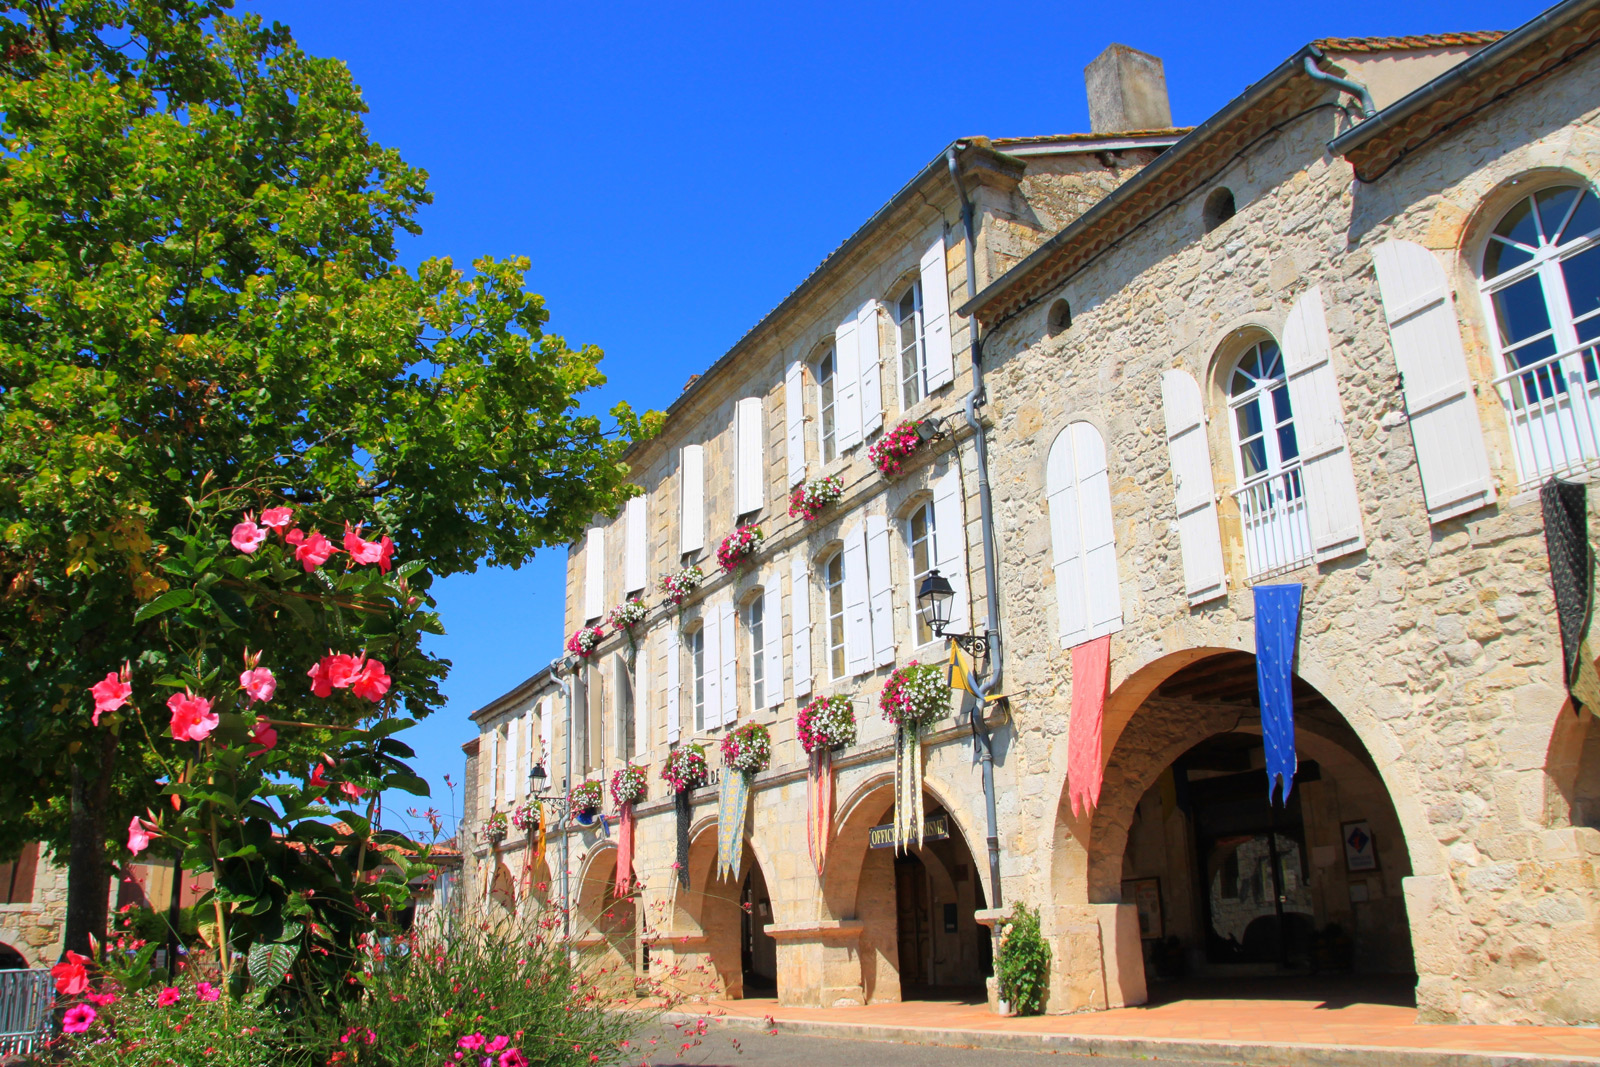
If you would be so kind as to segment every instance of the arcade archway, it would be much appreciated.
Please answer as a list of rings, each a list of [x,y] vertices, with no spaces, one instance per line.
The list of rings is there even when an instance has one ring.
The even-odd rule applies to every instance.
[[[738,872],[733,877],[718,877],[716,870],[717,846],[717,824],[713,818],[692,830],[687,866],[690,889],[677,889],[675,905],[680,917],[674,929],[692,934],[687,938],[676,938],[678,946],[690,946],[703,955],[704,962],[691,970],[702,971],[716,994],[731,999],[776,996],[778,988],[777,946],[767,929],[773,922],[773,906],[763,866],[749,840],[744,841]]]

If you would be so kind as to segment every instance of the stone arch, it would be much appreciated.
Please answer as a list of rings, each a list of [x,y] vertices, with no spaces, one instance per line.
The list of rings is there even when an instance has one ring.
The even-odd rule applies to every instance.
[[[860,875],[860,859],[852,865],[849,856],[865,853],[868,830],[880,822],[883,811],[892,806],[894,778],[892,770],[871,776],[856,786],[844,801],[836,807],[834,819],[835,833],[829,847],[827,866],[823,878],[822,906],[825,918],[844,919],[851,918]],[[922,790],[948,813],[953,824],[970,850],[973,842],[982,842],[986,838],[969,824],[968,813],[952,799],[957,794],[933,774],[925,774]],[[974,870],[986,900],[994,899],[987,868]]]
[[[743,843],[738,870],[733,879],[717,878],[718,820],[714,810],[691,822],[687,868],[689,887],[685,889],[674,870],[670,909],[673,919],[662,945],[678,958],[677,972],[689,980],[684,984],[697,993],[710,993],[736,999],[744,997],[744,977],[742,963],[743,912],[740,896],[744,878],[754,868],[762,871],[762,881],[770,888],[767,873],[776,871],[749,826]]]

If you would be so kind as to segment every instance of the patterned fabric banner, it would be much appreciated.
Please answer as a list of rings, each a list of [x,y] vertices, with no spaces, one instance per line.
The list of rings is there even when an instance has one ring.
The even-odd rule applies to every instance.
[[[808,775],[807,815],[808,849],[819,878],[823,875],[831,831],[831,822],[834,797],[834,777],[831,762],[831,749],[820,747],[811,753]]]
[[[680,887],[687,890],[691,888],[689,872],[689,860],[691,805],[687,791],[675,792],[676,828],[676,855],[674,865]]]
[[[1551,478],[1541,488],[1540,493],[1549,563],[1563,654],[1564,680],[1576,712],[1583,707],[1600,716],[1600,682],[1587,636],[1592,618],[1594,557],[1589,541],[1585,484]]]
[[[1297,768],[1292,693],[1292,684],[1302,592],[1301,584],[1257,585],[1254,589],[1259,702],[1271,804],[1281,785],[1280,803],[1286,804]]]
[[[732,880],[737,880],[742,855],[745,824],[748,805],[749,777],[731,767],[724,766],[719,797],[717,877]]]
[[[923,843],[924,824],[922,798],[923,766],[922,740],[920,728],[902,726],[897,735],[894,817],[894,846],[897,854],[907,851],[913,844],[920,849]]]
[[[1068,745],[1068,792],[1074,816],[1097,806],[1103,782],[1102,725],[1104,707],[1108,692],[1110,635],[1106,635],[1071,648],[1071,669],[1072,687]]]
[[[631,888],[634,821],[633,807],[631,803],[621,805],[619,816],[618,852],[615,876],[614,894],[618,899],[626,897]]]

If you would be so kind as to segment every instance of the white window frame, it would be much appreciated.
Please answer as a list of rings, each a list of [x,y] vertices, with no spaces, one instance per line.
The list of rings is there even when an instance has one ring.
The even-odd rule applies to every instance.
[[[820,453],[823,464],[831,463],[838,455],[837,413],[838,391],[838,360],[835,347],[830,345],[812,366],[817,385],[818,428]],[[828,374],[823,374],[824,366],[828,367]]]
[[[911,281],[895,300],[892,313],[895,322],[896,368],[900,388],[899,395],[903,410],[909,409],[928,395],[927,380],[928,364],[924,332],[923,298],[920,279]],[[911,316],[902,317],[902,309],[908,296],[912,300]],[[912,337],[908,343],[905,335],[907,318],[912,322]],[[908,353],[913,365],[907,368]]]
[[[690,682],[693,728],[696,735],[706,730],[706,714],[707,704],[705,664],[705,628],[703,625],[684,635],[684,650],[688,656]]]
[[[912,616],[911,627],[914,645],[920,647],[936,640],[936,635],[918,610],[917,595],[923,581],[930,571],[937,568],[938,560],[937,530],[934,502],[930,499],[919,502],[905,517],[903,530],[907,555],[907,564],[911,577],[910,593],[907,599]],[[927,566],[917,569],[916,552],[920,543],[924,548]],[[924,533],[920,540],[915,536],[915,522],[920,515],[924,520]]]
[[[1239,508],[1250,580],[1256,580],[1287,572],[1309,562],[1314,557],[1305,487],[1301,472],[1301,450],[1290,460],[1283,460],[1278,434],[1286,427],[1294,429],[1293,405],[1288,392],[1287,360],[1277,339],[1263,336],[1249,345],[1231,363],[1225,382],[1229,411],[1229,430],[1237,482],[1235,495]],[[1269,345],[1277,352],[1278,375],[1270,379],[1255,378],[1256,385],[1239,395],[1232,394],[1233,381],[1247,357]],[[1239,411],[1254,404],[1260,417],[1264,470],[1248,475],[1243,458],[1245,443],[1239,428]],[[1277,421],[1273,394],[1282,389],[1290,417]]]
[[[840,549],[824,561],[819,569],[823,595],[824,621],[824,636],[830,678],[839,679],[849,677],[846,647],[844,569],[844,554]]]
[[[750,650],[750,666],[749,673],[751,700],[749,705],[758,712],[767,707],[767,694],[765,672],[766,659],[765,648],[765,589],[757,589],[742,610],[744,627]]]

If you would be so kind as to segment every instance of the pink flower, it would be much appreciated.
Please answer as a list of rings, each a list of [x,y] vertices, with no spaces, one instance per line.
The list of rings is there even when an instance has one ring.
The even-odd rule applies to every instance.
[[[269,668],[257,667],[246,671],[240,675],[240,685],[250,697],[251,702],[263,702],[270,701],[274,695],[277,681]]]
[[[75,1005],[67,1010],[63,1018],[63,1032],[71,1034],[80,1034],[86,1032],[97,1017],[96,1009],[86,1004],[81,1003]]]
[[[149,847],[150,839],[150,834],[142,820],[136,816],[129,821],[127,846],[132,854],[136,855]]]
[[[387,574],[391,569],[395,545],[387,534],[383,534],[379,543],[379,557],[376,562],[381,572]]]
[[[361,525],[353,527],[346,521],[343,542],[344,549],[356,564],[374,564],[379,562],[382,556],[382,548],[380,543],[363,540],[360,535]]]
[[[366,790],[352,782],[346,781],[339,783],[338,790],[351,800],[357,800],[366,793]]]
[[[234,526],[230,539],[233,546],[239,551],[246,554],[253,554],[265,541],[268,535],[267,529],[256,524],[247,512],[243,521]]]
[[[260,747],[248,753],[252,758],[272,749],[276,746],[278,739],[277,731],[273,728],[269,720],[263,717],[258,717],[252,729],[251,739]]]
[[[474,1033],[462,1037],[458,1042],[458,1047],[471,1051],[476,1051],[483,1048],[486,1042],[485,1036],[480,1033]]]
[[[382,663],[375,659],[367,659],[361,665],[359,672],[350,682],[353,695],[376,703],[382,700],[390,687],[391,681]]]
[[[66,960],[55,965],[50,972],[54,980],[57,994],[65,996],[75,996],[85,993],[89,987],[87,969],[86,965],[90,962],[89,958],[69,950],[66,954]]]
[[[116,1003],[118,999],[117,995],[113,993],[107,992],[105,993],[90,993],[86,995],[86,999],[93,1004],[100,1006],[109,1006]]]
[[[90,691],[95,700],[92,722],[98,727],[100,714],[118,710],[126,704],[132,693],[130,665],[126,664],[119,673],[110,673],[101,681],[90,687]]]
[[[220,994],[220,990],[210,982],[206,981],[202,981],[197,984],[197,995],[199,999],[204,1002],[216,1002],[219,998]]]
[[[261,524],[272,529],[282,532],[289,524],[292,518],[293,509],[282,506],[265,509],[261,515]]]
[[[505,1035],[501,1035],[496,1037],[485,1046],[484,1051],[491,1054],[498,1053],[505,1049],[509,1044],[510,1039]]]
[[[166,703],[172,713],[170,724],[172,736],[178,740],[203,741],[219,724],[219,716],[211,710],[211,702],[186,690],[183,694],[173,694]]]
[[[312,692],[319,697],[329,697],[334,688],[348,688],[356,678],[362,664],[356,657],[346,654],[331,654],[324,657],[307,672],[312,681]]]
[[[512,1049],[500,1054],[498,1061],[498,1067],[529,1067],[529,1062],[523,1053],[516,1049]]]
[[[158,994],[156,1000],[157,1007],[168,1007],[177,1003],[181,998],[180,991],[174,987],[165,987]]]
[[[295,535],[301,533],[297,530],[291,532],[288,538],[289,542],[296,545],[295,556],[308,574],[326,562],[337,549],[333,545],[320,531],[313,530],[309,535],[302,535],[297,539]]]

